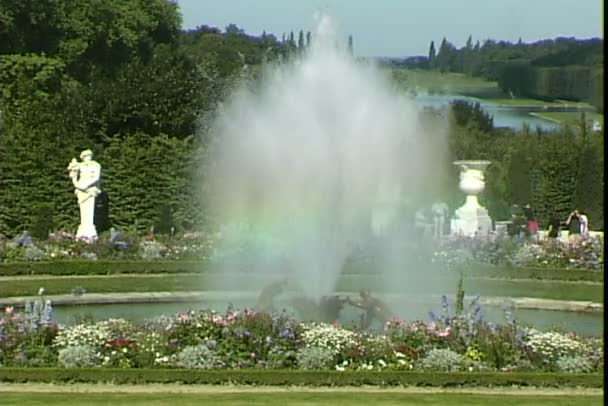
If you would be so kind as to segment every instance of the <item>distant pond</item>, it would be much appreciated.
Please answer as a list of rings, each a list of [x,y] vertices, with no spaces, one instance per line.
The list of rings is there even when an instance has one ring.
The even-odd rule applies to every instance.
[[[541,110],[542,108],[535,109],[516,107],[503,107],[485,100],[467,96],[443,94],[424,94],[420,93],[414,98],[420,108],[430,107],[436,109],[447,108],[452,101],[457,100],[466,101],[472,103],[479,103],[481,107],[493,117],[495,127],[507,127],[519,130],[527,124],[532,131],[539,127],[545,131],[551,131],[559,129],[560,125],[555,122],[531,115],[530,113]]]

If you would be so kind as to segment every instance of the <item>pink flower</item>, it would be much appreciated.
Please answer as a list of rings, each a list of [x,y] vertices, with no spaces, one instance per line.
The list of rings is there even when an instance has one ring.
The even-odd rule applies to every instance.
[[[436,330],[437,326],[434,322],[432,322],[427,325],[427,329],[428,331],[432,331]]]
[[[450,334],[451,330],[451,327],[447,327],[442,331],[441,331],[436,334],[440,337],[446,337]]]

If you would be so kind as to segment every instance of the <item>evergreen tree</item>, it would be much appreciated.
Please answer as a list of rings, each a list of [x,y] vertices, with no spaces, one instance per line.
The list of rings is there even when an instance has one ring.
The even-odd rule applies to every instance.
[[[434,41],[431,41],[429,51],[429,57],[428,55],[429,62],[429,66],[430,68],[434,68],[435,67],[436,51],[434,43]]]
[[[440,71],[445,72],[452,70],[453,63],[456,52],[455,48],[452,44],[448,42],[446,38],[444,37],[441,43],[436,59],[436,64]]]
[[[292,30],[289,35],[289,43],[291,46],[295,46],[295,43],[294,34]]]
[[[304,34],[302,30],[299,31],[298,42],[298,47],[299,49],[303,49],[305,45],[304,38]]]
[[[353,37],[352,35],[349,35],[348,40],[348,50],[350,55],[353,56],[354,54]]]
[[[465,46],[466,50],[472,50],[473,48],[472,37],[470,34],[467,40]]]
[[[306,36],[306,47],[310,47],[311,43],[311,32],[309,31],[307,31]]]
[[[591,136],[582,140],[582,145],[580,149],[580,156],[576,179],[576,186],[574,194],[574,206],[580,210],[588,216],[589,223],[592,229],[602,228],[604,220],[603,215],[604,194],[603,185],[603,160],[601,155],[603,150],[602,146],[595,142],[595,136]]]

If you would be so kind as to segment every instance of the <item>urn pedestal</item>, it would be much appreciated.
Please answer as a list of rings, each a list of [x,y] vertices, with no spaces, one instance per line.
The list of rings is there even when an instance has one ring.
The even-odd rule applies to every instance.
[[[460,180],[459,184],[460,190],[467,194],[465,204],[455,211],[454,217],[451,221],[451,233],[457,235],[461,235],[469,237],[484,236],[488,235],[492,228],[492,221],[488,214],[487,210],[479,204],[477,195],[482,192],[485,186],[485,182],[484,173],[487,167],[492,162],[479,160],[467,160],[465,161],[455,161],[454,165],[460,167]]]

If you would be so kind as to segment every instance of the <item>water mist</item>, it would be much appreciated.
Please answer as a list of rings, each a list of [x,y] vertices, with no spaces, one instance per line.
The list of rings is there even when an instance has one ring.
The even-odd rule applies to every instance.
[[[225,105],[214,126],[214,140],[210,150],[209,173],[213,183],[209,196],[213,211],[223,226],[223,245],[219,249],[238,261],[224,261],[221,272],[239,271],[255,277],[227,282],[230,286],[214,286],[215,290],[251,291],[254,278],[270,280],[269,275],[285,275],[307,298],[316,299],[333,291],[346,260],[357,250],[374,238],[374,233],[386,233],[397,225],[406,205],[425,193],[433,179],[434,167],[446,160],[434,146],[433,138],[419,121],[419,112],[413,100],[396,90],[380,70],[369,64],[356,61],[344,47],[336,47],[337,38],[331,18],[322,17],[310,48],[289,62],[267,67],[256,86],[238,89]]]

